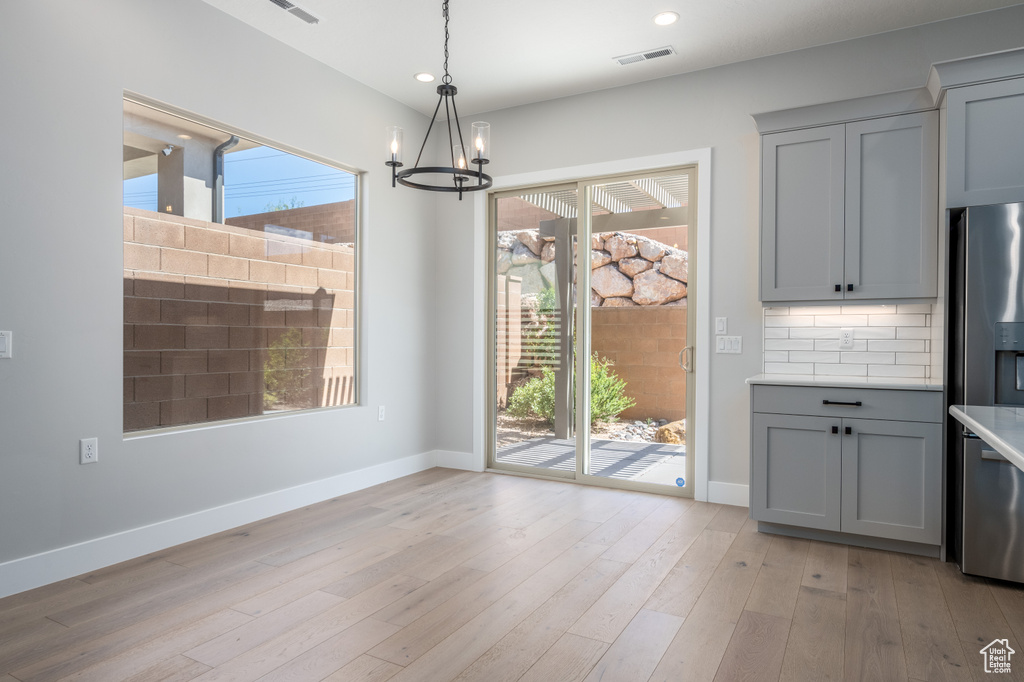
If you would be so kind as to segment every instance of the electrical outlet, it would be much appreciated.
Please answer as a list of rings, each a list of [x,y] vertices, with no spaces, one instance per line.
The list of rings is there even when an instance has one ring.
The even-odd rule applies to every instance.
[[[385,406],[381,404],[378,408],[378,421],[384,421],[385,419]]]
[[[839,350],[852,350],[854,347],[854,339],[853,341],[854,334],[852,328],[841,328],[839,340]]]
[[[80,440],[80,464],[86,464],[98,462],[98,438],[86,438]]]

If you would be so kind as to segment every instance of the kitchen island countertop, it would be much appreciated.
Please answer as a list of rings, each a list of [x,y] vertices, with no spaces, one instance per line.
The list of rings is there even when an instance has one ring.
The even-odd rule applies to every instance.
[[[960,422],[1014,465],[1024,472],[1024,408],[965,405],[952,405],[949,409],[949,414]]]

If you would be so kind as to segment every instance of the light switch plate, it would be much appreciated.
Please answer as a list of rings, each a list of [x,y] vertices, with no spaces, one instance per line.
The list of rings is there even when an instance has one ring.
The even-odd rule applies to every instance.
[[[728,336],[720,335],[716,337],[716,353],[725,354],[740,354],[742,351],[742,336]]]
[[[727,317],[715,317],[715,333],[720,335],[727,334]]]
[[[13,333],[10,331],[0,331],[0,358],[12,358],[12,339]]]

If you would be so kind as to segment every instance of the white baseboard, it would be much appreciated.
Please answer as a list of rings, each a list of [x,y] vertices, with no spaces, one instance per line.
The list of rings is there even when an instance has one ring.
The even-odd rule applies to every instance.
[[[708,481],[708,501],[714,503],[746,507],[749,506],[749,485],[710,481]]]
[[[439,450],[433,451],[436,466],[441,467],[480,472],[485,471],[484,462],[477,457],[474,453],[466,452]]]
[[[433,451],[415,455],[190,514],[14,560],[0,564],[0,598],[68,578],[282,513],[303,507],[434,467],[441,458],[445,463],[440,466],[464,468],[455,464],[464,453],[442,453]]]

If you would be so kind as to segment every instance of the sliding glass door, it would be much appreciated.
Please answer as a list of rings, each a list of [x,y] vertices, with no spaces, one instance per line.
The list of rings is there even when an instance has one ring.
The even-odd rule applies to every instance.
[[[687,334],[694,318],[691,258],[694,242],[695,169],[680,169],[501,192],[491,195],[489,222],[491,242],[493,381],[489,466],[497,469],[568,478],[590,483],[693,496],[693,459],[686,454],[688,411],[692,406],[692,349]]]

